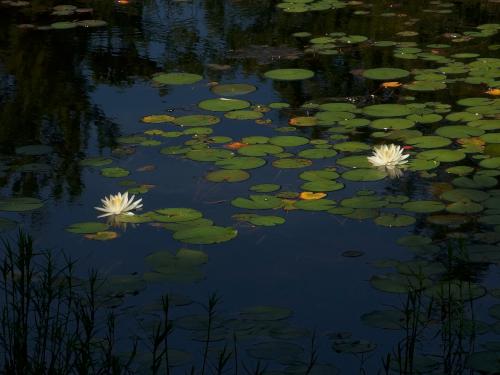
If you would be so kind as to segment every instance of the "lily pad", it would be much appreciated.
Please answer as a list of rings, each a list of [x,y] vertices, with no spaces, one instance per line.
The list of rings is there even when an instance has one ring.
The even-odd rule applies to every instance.
[[[182,116],[175,118],[174,123],[180,126],[192,127],[205,126],[211,126],[216,124],[220,122],[220,118],[210,115],[185,115],[187,116]]]
[[[249,199],[243,198],[238,198],[234,199],[231,203],[234,207],[249,209],[272,209],[281,207],[283,204],[282,200],[274,196],[268,195],[250,195]]]
[[[257,88],[253,85],[242,83],[237,83],[235,84],[222,84],[216,85],[211,88],[211,91],[216,94],[224,97],[229,96],[229,97],[243,95],[248,94],[254,92]]]
[[[310,70],[304,69],[277,69],[268,71],[263,75],[267,78],[280,81],[291,81],[308,79],[314,77],[314,72]]]
[[[399,104],[377,104],[375,105],[371,105],[363,108],[363,113],[369,116],[374,117],[399,117],[406,116],[411,114],[411,110],[407,106]]]
[[[200,75],[189,73],[180,72],[176,73],[160,73],[153,76],[153,81],[158,84],[163,85],[182,85],[193,84],[202,80],[204,78]]]
[[[414,217],[406,215],[388,214],[383,214],[375,219],[374,222],[378,225],[389,227],[401,227],[408,226],[413,224],[417,221]]]
[[[22,212],[34,210],[41,208],[43,206],[43,202],[37,198],[25,197],[13,197],[11,198],[0,198],[0,211],[18,212]]]
[[[274,167],[282,169],[290,169],[303,168],[312,165],[312,161],[308,159],[296,158],[282,158],[284,159],[279,159],[274,161],[272,164]]]
[[[384,179],[387,175],[387,172],[377,169],[370,169],[361,168],[357,169],[351,170],[345,172],[341,175],[343,179],[351,181],[376,181]]]
[[[173,238],[179,241],[192,244],[212,244],[225,242],[231,240],[237,236],[237,230],[231,227],[207,226],[197,227],[178,231],[174,233]]]
[[[155,211],[150,215],[154,220],[159,221],[165,223],[178,222],[182,222],[194,220],[198,219],[202,217],[202,213],[196,210],[189,208],[166,208],[164,209],[160,209]]]
[[[77,223],[73,224],[66,228],[67,231],[72,233],[83,234],[91,234],[99,232],[103,232],[107,230],[109,227],[108,225],[103,223],[97,222],[83,222],[81,223]]]
[[[368,69],[363,72],[363,77],[376,80],[388,80],[399,79],[407,77],[410,75],[410,72],[406,70],[397,68],[376,68],[372,69]]]
[[[206,180],[213,182],[239,182],[244,181],[250,178],[250,174],[242,170],[234,169],[227,169],[229,170],[222,169],[224,170],[219,170],[211,172],[206,175]]]
[[[197,105],[202,109],[209,111],[224,112],[240,110],[250,107],[250,103],[246,101],[238,99],[216,98],[218,99],[208,99],[201,102]]]

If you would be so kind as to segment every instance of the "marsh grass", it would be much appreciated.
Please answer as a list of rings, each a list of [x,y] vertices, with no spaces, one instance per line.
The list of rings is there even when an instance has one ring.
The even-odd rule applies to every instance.
[[[206,315],[206,327],[199,351],[192,344],[193,360],[180,366],[177,358],[171,358],[176,352],[171,346],[171,337],[174,330],[174,323],[171,317],[174,305],[169,295],[164,295],[150,325],[142,327],[139,322],[133,329],[133,318],[121,315],[123,310],[117,301],[124,296],[102,291],[105,281],[93,270],[84,279],[76,277],[76,263],[62,254],[55,254],[50,251],[38,252],[34,250],[33,238],[19,231],[14,245],[8,241],[3,241],[3,251],[0,268],[0,374],[18,375],[45,374],[65,375],[70,374],[167,374],[216,375],[229,374],[264,375],[267,371],[267,364],[256,361],[245,362],[246,358],[238,358],[239,343],[235,332],[222,342],[213,335],[222,318],[219,314],[220,297],[215,293],[210,295],[206,304],[201,304]],[[309,361],[304,375],[309,375],[317,361],[316,336],[312,336]],[[136,328],[142,334],[131,334]]]
[[[136,344],[128,358],[124,359],[116,353],[116,317],[113,310],[104,307],[104,301],[97,295],[100,281],[96,272],[90,272],[86,280],[80,280],[75,275],[75,263],[65,256],[63,266],[58,263],[51,252],[35,252],[32,237],[19,231],[15,248],[7,241],[3,241],[4,252],[0,268],[0,367],[4,373],[20,375],[33,374],[127,374],[135,354]]]

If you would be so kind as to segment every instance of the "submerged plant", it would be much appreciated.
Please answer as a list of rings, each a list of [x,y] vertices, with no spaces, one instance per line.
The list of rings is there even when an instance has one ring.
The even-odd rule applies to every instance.
[[[101,200],[103,207],[95,207],[95,209],[105,213],[97,217],[100,218],[115,215],[125,214],[126,215],[134,215],[133,210],[143,208],[142,199],[135,200],[135,195],[129,198],[128,196],[128,192],[126,192],[122,195],[119,191],[119,193],[115,195],[111,195]]]

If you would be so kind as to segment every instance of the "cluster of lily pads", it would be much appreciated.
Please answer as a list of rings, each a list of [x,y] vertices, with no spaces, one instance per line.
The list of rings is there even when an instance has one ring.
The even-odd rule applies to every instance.
[[[376,224],[392,227],[412,225],[416,219],[407,213],[428,213],[430,222],[441,223],[471,220],[470,214],[480,214],[485,208],[480,202],[489,198],[475,198],[475,190],[496,186],[496,166],[499,140],[496,131],[500,125],[496,117],[500,110],[500,99],[481,97],[463,99],[457,102],[458,110],[453,111],[451,105],[438,102],[398,104],[374,104],[362,107],[346,102],[307,103],[300,108],[305,114],[290,116],[288,126],[275,128],[280,132],[302,132],[312,129],[320,129],[324,135],[316,140],[303,135],[247,136],[237,140],[221,135],[216,136],[212,134],[222,120],[219,113],[223,113],[226,122],[252,121],[260,124],[273,123],[264,116],[275,111],[285,112],[290,105],[283,103],[272,103],[267,106],[232,97],[252,93],[256,88],[248,84],[222,84],[211,87],[211,92],[219,97],[204,100],[197,104],[202,113],[177,116],[173,113],[144,116],[143,123],[163,126],[117,139],[120,143],[130,146],[160,147],[161,154],[174,157],[181,157],[197,162],[210,163],[217,169],[207,172],[207,181],[237,183],[251,179],[251,171],[268,165],[282,170],[310,168],[314,163],[330,163],[328,167],[302,172],[299,177],[305,182],[300,186],[303,191],[278,191],[282,188],[276,184],[262,184],[250,187],[251,191],[263,193],[233,199],[232,206],[249,210],[292,210],[325,211],[350,218],[373,218]],[[346,182],[373,182],[387,178],[387,171],[373,168],[367,158],[373,145],[380,142],[398,142],[406,145],[411,158],[407,168],[408,172],[419,172],[422,178],[434,178],[435,171],[442,164],[464,161],[464,166],[449,165],[445,172],[458,176],[451,181],[450,188],[438,195],[438,200],[411,200],[405,196],[378,197],[374,191],[361,190],[355,197],[340,200],[329,199],[327,195],[344,188]],[[199,75],[186,73],[161,73],[152,78],[156,85],[195,84],[203,78]],[[262,215],[254,213],[239,213],[233,219],[257,225],[271,226],[284,223],[285,219],[277,215]],[[106,166],[113,159],[91,158],[81,162],[88,165],[103,166],[100,173],[106,177],[125,177],[130,173],[124,168]],[[312,78],[306,69],[279,69],[266,72],[265,77],[280,80],[295,80]],[[372,77],[387,74],[393,79],[410,73],[400,69],[369,69],[365,75]],[[122,219],[136,223],[156,221],[149,213]],[[207,230],[204,223],[191,218],[184,226],[198,227],[198,231]],[[224,240],[233,238],[236,233],[227,227],[216,231],[224,234]],[[369,137],[370,141],[350,140],[351,133]],[[177,234],[174,238],[194,244],[193,239]],[[179,144],[171,144],[175,139],[190,138]],[[309,196],[301,194],[309,192],[320,194]],[[211,243],[200,240],[196,243]]]
[[[109,229],[113,227],[119,228],[131,224],[149,223],[155,226],[163,228],[173,232],[174,239],[187,243],[194,244],[210,244],[224,242],[232,239],[237,235],[237,231],[233,228],[213,225],[213,221],[203,218],[202,212],[189,208],[166,208],[135,215],[118,215],[111,217],[107,223],[101,222],[85,222],[73,224],[66,229],[70,232],[85,235],[88,239],[103,240],[113,239],[117,237],[118,233]]]
[[[94,28],[106,26],[107,22],[102,20],[86,18],[88,15],[92,16],[94,11],[92,8],[80,8],[74,5],[64,4],[60,4],[51,8],[43,9],[37,7],[33,10],[38,16],[46,14],[49,16],[54,18],[54,22],[47,25],[37,25],[30,23],[19,24],[18,27],[24,29],[49,30],[62,30],[73,29],[78,27],[89,28]],[[7,1],[9,0],[0,2],[0,5],[23,9],[24,10],[30,10],[31,3],[27,1]]]

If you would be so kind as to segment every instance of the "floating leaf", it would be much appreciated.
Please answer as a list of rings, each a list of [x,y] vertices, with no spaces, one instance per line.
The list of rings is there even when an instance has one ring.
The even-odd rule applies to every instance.
[[[342,174],[342,178],[351,181],[376,181],[384,179],[387,175],[387,173],[378,169],[368,169],[360,168],[348,171],[347,171]]]
[[[373,69],[368,69],[363,72],[363,77],[376,80],[387,80],[404,78],[409,76],[411,74],[407,70],[396,68],[375,68]]]
[[[104,232],[99,232],[88,234],[85,235],[85,238],[93,240],[105,241],[110,240],[116,239],[118,237],[118,233],[113,231],[102,231]]]
[[[212,182],[240,182],[246,180],[250,178],[250,174],[242,170],[234,169],[230,169],[226,170],[219,170],[211,172],[206,175],[206,179]]]
[[[153,82],[162,85],[182,85],[193,84],[203,79],[203,77],[199,75],[190,73],[178,72],[180,73],[160,73],[153,76]]]
[[[82,234],[92,234],[106,231],[109,227],[108,225],[103,223],[97,222],[83,222],[81,223],[77,223],[73,224],[66,228],[66,230],[73,233]]]
[[[375,219],[374,222],[378,225],[389,227],[402,227],[411,225],[415,223],[415,218],[411,216],[406,215],[388,214],[383,214]]]
[[[369,106],[363,108],[363,113],[369,116],[376,117],[398,117],[410,115],[411,111],[407,106],[399,104],[377,104]]]
[[[274,184],[260,184],[250,187],[250,190],[255,192],[264,193],[272,192],[276,191],[280,189],[280,185]]]
[[[104,177],[117,178],[128,176],[130,173],[129,171],[123,168],[119,167],[109,167],[101,169],[101,173]]]
[[[242,83],[238,83],[234,84],[219,84],[212,87],[211,90],[214,93],[221,96],[230,96],[228,97],[243,95],[248,94],[254,92],[257,88],[253,85]]]
[[[28,146],[17,147],[15,151],[16,151],[16,154],[21,155],[37,156],[42,155],[48,154],[52,152],[52,147],[45,145],[26,145]]]
[[[263,75],[267,78],[280,81],[291,81],[308,79],[314,77],[314,72],[306,69],[277,69],[268,71]]]
[[[239,110],[244,109],[250,107],[250,103],[246,101],[238,99],[216,98],[218,99],[209,99],[202,101],[197,105],[202,109],[210,111],[219,111],[223,112]]]
[[[173,122],[175,119],[175,117],[169,115],[163,114],[161,115],[152,115],[144,116],[141,120],[142,122],[147,123],[162,123]]]
[[[182,230],[175,232],[173,236],[176,240],[187,243],[194,244],[211,244],[225,242],[230,240],[236,237],[238,233],[236,229],[229,227],[207,226],[198,227]]]
[[[187,116],[182,116],[175,118],[174,123],[181,126],[185,126],[189,127],[193,126],[211,126],[216,124],[220,122],[220,120],[218,117],[210,115],[185,115]]]
[[[284,159],[279,159],[274,161],[272,164],[274,167],[282,169],[288,169],[303,168],[312,165],[312,161],[308,159],[294,158],[282,158]]]
[[[35,210],[40,208],[43,206],[43,202],[37,198],[25,197],[14,197],[10,198],[0,198],[0,211],[21,212]]]
[[[160,209],[148,214],[153,220],[165,223],[178,222],[182,222],[194,220],[198,219],[202,217],[202,213],[196,210],[189,208],[166,208],[164,209]]]
[[[243,198],[238,198],[234,199],[231,203],[234,207],[249,209],[269,209],[280,208],[283,204],[280,198],[269,195],[250,195],[249,199]]]

